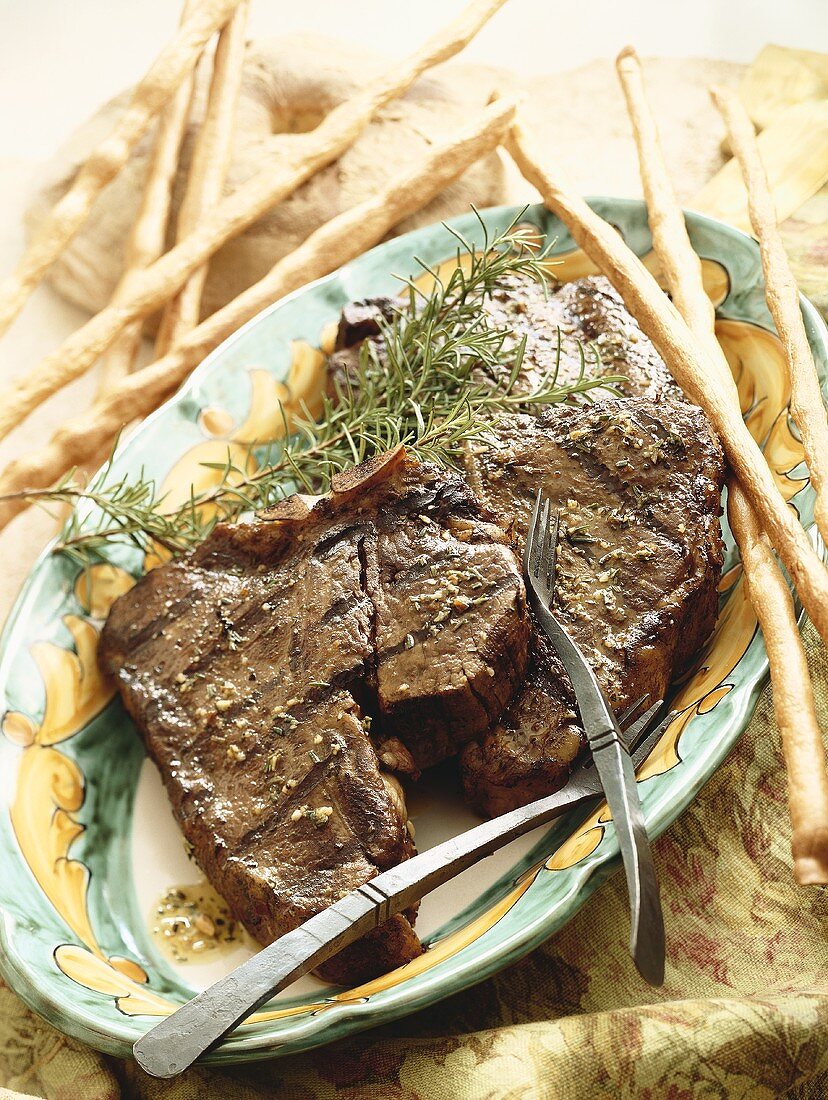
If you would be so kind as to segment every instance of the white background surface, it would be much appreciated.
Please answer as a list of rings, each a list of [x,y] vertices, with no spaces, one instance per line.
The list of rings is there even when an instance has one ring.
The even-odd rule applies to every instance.
[[[0,274],[12,269],[23,245],[21,218],[29,193],[32,173],[74,127],[91,114],[101,102],[138,78],[175,30],[180,10],[179,0],[0,0]],[[828,51],[828,0],[591,0],[577,4],[555,0],[510,0],[463,54],[469,60],[507,65],[528,75],[563,72],[598,57],[611,57],[628,41],[643,55],[702,56],[748,61],[768,42]],[[306,29],[361,41],[393,55],[407,53],[462,9],[463,0],[418,0],[415,4],[377,0],[252,0],[250,36],[259,38]],[[39,289],[0,346],[0,386],[29,368],[87,318],[44,287]],[[38,446],[68,414],[90,403],[94,380],[88,375],[57,395],[0,445],[0,467],[21,451]],[[39,545],[55,530],[51,520],[15,522],[0,537],[0,550],[6,562],[0,584],[0,619]]]
[[[828,49],[828,0],[580,0],[510,0],[466,50],[467,59],[506,65],[527,73],[565,71],[596,57],[612,56],[630,41],[642,55],[700,56],[749,61],[767,41],[810,49]],[[0,0],[0,151],[5,157],[46,158],[63,136],[109,96],[140,76],[177,24],[179,8],[177,0]],[[403,54],[464,7],[462,0],[301,0],[252,0],[250,35],[256,38],[309,29],[358,40],[389,53]]]

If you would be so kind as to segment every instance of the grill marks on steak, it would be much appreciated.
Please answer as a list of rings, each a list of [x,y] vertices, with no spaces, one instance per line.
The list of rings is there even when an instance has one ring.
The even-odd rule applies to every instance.
[[[675,671],[687,664],[714,626],[723,552],[718,516],[723,476],[723,456],[702,412],[680,400],[663,397],[658,401],[642,397],[552,408],[538,419],[525,416],[502,417],[474,457],[474,473],[488,507],[513,524],[522,544],[539,487],[549,496],[561,519],[555,606],[592,665],[616,710],[645,694],[662,698]],[[554,790],[562,783],[583,742],[567,677],[543,638],[537,638],[525,687],[497,727],[463,752],[461,767],[466,796],[481,810],[494,815]]]
[[[332,496],[290,499],[251,523],[220,525],[194,554],[156,568],[113,605],[99,649],[102,667],[117,677],[123,699],[161,770],[175,813],[205,873],[258,940],[269,942],[412,852],[402,791],[380,762],[408,772],[456,751],[461,741],[491,726],[522,682],[530,630],[520,572],[506,534],[489,521],[461,479],[407,459],[401,450],[337,479]],[[336,981],[360,981],[404,963],[422,951],[409,914],[400,915],[326,964],[324,974]]]

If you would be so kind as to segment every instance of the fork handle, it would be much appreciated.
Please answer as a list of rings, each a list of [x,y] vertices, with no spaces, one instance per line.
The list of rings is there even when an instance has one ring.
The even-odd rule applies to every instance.
[[[588,737],[597,772],[602,783],[613,818],[627,882],[631,914],[630,953],[640,974],[652,985],[660,986],[664,978],[665,952],[665,933],[658,881],[638,795],[634,766],[616,726]]]
[[[133,1045],[134,1056],[143,1069],[155,1077],[169,1078],[182,1072],[270,998],[358,938],[405,909],[420,898],[512,840],[595,798],[595,791],[563,790],[479,825],[375,877],[268,946],[152,1028]]]
[[[608,700],[594,672],[572,636],[534,589],[530,580],[527,590],[530,605],[570,676],[580,711],[582,722],[613,820],[627,881],[631,914],[630,952],[637,968],[646,981],[657,986],[663,983],[665,959],[665,933],[658,883],[637,788],[635,770]]]

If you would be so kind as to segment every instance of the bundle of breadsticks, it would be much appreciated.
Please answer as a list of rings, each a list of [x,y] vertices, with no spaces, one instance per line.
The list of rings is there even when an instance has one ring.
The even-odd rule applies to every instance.
[[[149,413],[174,392],[203,357],[260,310],[288,292],[326,274],[380,241],[396,224],[424,207],[471,165],[500,145],[514,114],[514,103],[504,98],[481,111],[461,132],[433,147],[421,165],[390,180],[382,192],[331,220],[275,265],[264,278],[198,325],[205,266],[215,252],[347,150],[382,106],[406,92],[422,73],[458,54],[506,1],[472,0],[462,13],[409,57],[373,78],[357,95],[333,109],[314,130],[295,136],[290,153],[222,198],[243,57],[247,0],[187,0],[178,32],[137,86],[115,129],[93,153],[31,243],[16,272],[1,285],[0,332],[5,329],[90,212],[95,198],[123,165],[154,117],[163,112],[142,204],[127,248],[126,269],[110,303],[0,396],[0,439],[14,429],[42,402],[107,356],[100,392],[92,409],[61,427],[46,446],[11,463],[0,477],[0,529],[29,502],[31,492],[51,486],[66,470],[97,458],[126,424]],[[173,248],[163,253],[170,208],[170,192],[189,109],[192,73],[212,35],[218,33],[207,113],[199,134]],[[163,308],[155,362],[131,374],[142,321]]]
[[[526,179],[539,190],[547,206],[561,218],[578,244],[618,290],[632,314],[655,345],[688,398],[703,408],[722,442],[731,469],[727,513],[741,553],[745,584],[767,643],[777,721],[787,765],[795,877],[800,884],[828,883],[828,780],[823,737],[816,717],[813,690],[789,591],[774,557],[774,549],[790,574],[805,608],[824,641],[828,644],[828,571],[777,487],[764,456],[745,425],[731,371],[714,334],[714,310],[703,289],[701,263],[692,248],[683,217],[668,176],[655,124],[646,98],[640,64],[630,48],[619,56],[617,65],[634,130],[655,252],[664,272],[673,302],[618,234],[581,199],[569,193],[537,151],[532,137],[518,121],[510,131],[509,150]],[[828,537],[825,494],[828,429],[816,370],[805,333],[796,288],[780,241],[773,204],[751,122],[735,94],[720,89],[713,92],[746,182],[753,230],[760,243],[769,306],[785,348],[791,383],[791,413],[799,430],[817,499],[816,519],[823,538]]]

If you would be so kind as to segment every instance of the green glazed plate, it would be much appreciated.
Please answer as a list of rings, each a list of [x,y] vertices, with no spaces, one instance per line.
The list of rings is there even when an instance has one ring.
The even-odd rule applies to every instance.
[[[3,633],[0,666],[3,735],[0,739],[0,970],[17,994],[55,1026],[105,1052],[124,1056],[155,1021],[247,956],[247,946],[212,955],[205,963],[175,965],[157,950],[147,924],[157,898],[169,885],[198,882],[198,869],[188,861],[158,778],[131,723],[96,669],[95,646],[108,606],[143,569],[139,555],[121,548],[86,578],[66,557],[45,553],[36,563]],[[416,1011],[491,975],[553,935],[616,868],[618,848],[612,823],[601,807],[584,820],[568,818],[519,841],[425,899],[418,927],[430,946],[424,957],[359,989],[332,988],[309,977],[281,995],[209,1055],[210,1062],[231,1063],[300,1051]],[[279,401],[319,376],[321,344],[344,303],[397,288],[392,273],[417,274],[416,256],[433,265],[453,256],[454,240],[443,226],[433,226],[392,240],[260,314],[207,358],[184,388],[119,449],[110,478],[145,470],[175,495],[213,475],[203,462],[222,460],[229,450],[244,462],[249,442],[277,429]],[[746,726],[768,672],[765,650],[743,588],[730,534],[723,519],[728,548],[718,627],[689,674],[676,686],[673,704],[680,712],[649,761],[640,788],[648,829],[656,837],[681,813],[726,756]],[[814,497],[804,469],[800,444],[788,418],[784,360],[765,305],[758,248],[750,238],[707,217],[687,216],[719,320],[718,331],[736,375],[748,424],[763,445],[780,487],[810,529]],[[445,779],[421,784],[409,805],[421,850],[475,823]],[[649,264],[651,241],[643,203],[602,197],[591,203]],[[526,214],[554,244],[559,278],[573,278],[593,270],[560,223],[540,206]],[[828,332],[812,305],[802,301],[807,330],[825,391],[828,368]],[[519,211],[500,207],[482,215],[489,229],[503,228]],[[451,224],[479,244],[481,227],[472,213]]]

